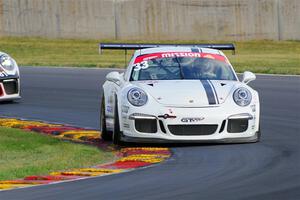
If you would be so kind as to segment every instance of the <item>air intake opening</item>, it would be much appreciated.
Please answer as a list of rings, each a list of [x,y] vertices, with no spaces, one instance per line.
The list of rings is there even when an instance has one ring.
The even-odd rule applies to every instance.
[[[204,125],[168,125],[168,127],[170,131],[173,135],[210,135],[215,133],[218,127],[218,125],[214,124],[208,124]]]
[[[230,133],[240,133],[246,131],[248,128],[248,119],[229,119],[228,122],[227,131]]]
[[[157,131],[157,123],[156,119],[135,119],[135,129],[140,132],[149,133],[156,133]]]
[[[3,82],[3,84],[6,94],[8,94],[9,95],[18,93],[18,85],[17,80],[10,80],[12,81],[7,81]]]

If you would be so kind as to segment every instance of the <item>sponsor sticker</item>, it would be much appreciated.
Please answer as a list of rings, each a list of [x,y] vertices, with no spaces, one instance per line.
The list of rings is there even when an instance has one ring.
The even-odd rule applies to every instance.
[[[143,55],[139,56],[136,58],[134,63],[136,64],[144,62],[152,59],[163,58],[183,57],[198,58],[206,58],[213,59],[228,63],[228,61],[224,56],[216,54],[209,53],[191,52],[162,52],[160,53],[156,53]],[[143,63],[142,66],[136,67],[138,71],[139,69],[140,71],[141,67],[148,67],[148,63],[146,62],[147,63]]]
[[[113,111],[112,107],[111,106],[107,106],[106,110],[108,113],[112,113]]]
[[[121,111],[122,113],[126,113],[127,114],[129,110],[129,106],[123,105],[122,104]]]

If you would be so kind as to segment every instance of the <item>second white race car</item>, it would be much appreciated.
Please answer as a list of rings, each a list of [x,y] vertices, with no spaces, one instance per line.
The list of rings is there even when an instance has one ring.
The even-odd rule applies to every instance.
[[[101,130],[103,139],[112,139],[115,144],[119,144],[124,141],[129,142],[232,142],[236,143],[245,142],[257,142],[260,137],[260,105],[258,92],[246,85],[257,77],[251,72],[244,72],[242,81],[239,80],[232,66],[226,56],[219,49],[205,48],[201,46],[169,46],[165,45],[152,48],[137,45],[136,50],[130,61],[125,73],[111,72],[106,76],[107,81],[103,85],[103,96],[101,106]],[[122,44],[118,49],[131,49],[126,44]],[[109,44],[103,47],[114,49],[117,45]]]
[[[15,60],[7,54],[3,52],[0,52],[0,101],[10,101],[18,99],[20,99],[20,80],[19,69],[17,64]]]

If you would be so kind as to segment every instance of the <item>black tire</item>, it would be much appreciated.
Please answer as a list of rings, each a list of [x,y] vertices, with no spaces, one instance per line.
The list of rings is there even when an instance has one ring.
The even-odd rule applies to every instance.
[[[113,143],[113,144],[118,145],[122,145],[121,136],[120,128],[119,119],[118,109],[117,100],[115,101],[114,118],[114,128],[112,137]]]
[[[2,100],[4,101],[0,101],[1,104],[11,104],[16,103],[15,100]]]
[[[112,139],[112,132],[107,130],[106,126],[106,122],[105,107],[105,101],[104,96],[103,94],[101,104],[100,121],[100,126],[101,136],[100,136],[103,140],[107,141],[111,141]]]
[[[261,129],[259,124],[259,129],[257,133],[257,138],[256,142],[259,142],[261,138]]]

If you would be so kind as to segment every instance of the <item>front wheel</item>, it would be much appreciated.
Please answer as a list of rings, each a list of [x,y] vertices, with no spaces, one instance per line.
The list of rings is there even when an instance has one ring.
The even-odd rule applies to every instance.
[[[115,111],[114,116],[114,126],[112,139],[114,144],[117,145],[121,145],[122,143],[121,138],[121,134],[119,121],[119,117],[118,110],[117,102],[116,100],[115,106],[114,113]]]
[[[111,132],[107,130],[106,126],[106,122],[105,107],[105,101],[104,96],[103,94],[101,105],[100,122],[101,138],[106,141],[111,141],[112,139],[112,134]]]

